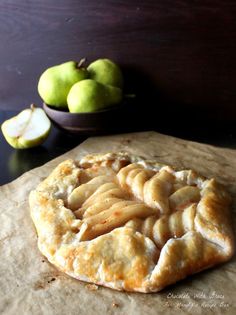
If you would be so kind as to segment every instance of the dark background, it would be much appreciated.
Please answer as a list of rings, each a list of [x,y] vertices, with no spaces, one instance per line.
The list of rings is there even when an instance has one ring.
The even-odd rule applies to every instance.
[[[70,60],[78,61],[83,57],[87,57],[87,63],[102,57],[111,58],[121,66],[125,77],[125,93],[135,93],[137,98],[131,100],[120,117],[112,117],[119,126],[118,132],[152,130],[178,137],[225,147],[236,148],[236,9],[236,1],[182,0],[155,0],[135,1],[131,0],[115,1],[81,0],[0,0],[0,124],[34,102],[38,105],[42,104],[37,92],[37,84],[40,74],[48,67]],[[26,150],[16,150],[8,145],[0,134],[0,185],[11,181],[30,169],[40,165],[80,144],[89,134],[69,135],[53,127],[50,136],[42,146]]]
[[[162,113],[173,118],[184,115],[187,120],[195,121],[201,119],[219,121],[235,121],[236,109],[236,1],[216,0],[183,1],[153,0],[140,1],[56,0],[0,0],[0,109],[23,109],[33,102],[42,104],[37,92],[37,81],[43,70],[53,65],[69,60],[77,60],[86,56],[89,62],[100,57],[107,57],[113,59],[121,65],[125,75],[127,92],[136,93],[137,108],[151,113],[151,117],[156,121],[163,120]],[[158,115],[153,116],[153,108]]]

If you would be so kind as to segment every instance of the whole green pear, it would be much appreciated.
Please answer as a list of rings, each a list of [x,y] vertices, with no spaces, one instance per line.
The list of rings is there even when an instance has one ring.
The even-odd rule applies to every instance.
[[[75,83],[72,87],[68,95],[67,100],[69,111],[72,113],[76,113],[93,112],[119,103],[122,99],[122,89],[112,86],[103,84],[91,79],[87,79],[82,81]]]
[[[121,88],[123,87],[123,76],[121,70],[117,64],[116,64],[112,61],[108,59],[98,59],[89,65],[87,69],[89,73],[91,79],[92,79],[98,82],[106,85],[110,85]]]
[[[85,79],[88,77],[88,73],[86,69],[82,67],[82,62],[78,63],[74,61],[70,61],[65,63],[51,67],[44,71],[39,80],[38,85],[38,92],[41,97],[46,104],[54,106],[60,108],[67,108],[67,96],[72,86],[77,82]]]

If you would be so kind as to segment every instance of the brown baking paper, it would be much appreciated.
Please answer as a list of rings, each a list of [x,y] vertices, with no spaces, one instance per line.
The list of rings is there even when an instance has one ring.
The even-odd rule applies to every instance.
[[[125,150],[131,153],[183,168],[191,168],[208,177],[214,177],[227,186],[235,201],[236,187],[236,151],[182,140],[152,132],[90,138],[71,151],[40,167],[29,171],[13,182],[0,188],[0,297],[0,314],[36,315],[65,314],[71,315],[76,314],[96,315],[101,314],[153,315],[164,314],[228,314],[236,314],[236,263],[234,258],[229,262],[190,277],[158,293],[150,294],[120,292],[78,281],[60,272],[43,257],[37,247],[37,239],[34,227],[30,217],[28,201],[29,192],[37,186],[52,170],[58,163],[68,158],[79,159],[87,153],[104,152]]]

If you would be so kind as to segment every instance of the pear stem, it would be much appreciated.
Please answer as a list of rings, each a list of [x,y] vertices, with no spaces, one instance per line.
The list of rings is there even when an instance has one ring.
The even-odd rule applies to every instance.
[[[30,108],[32,111],[36,108],[35,104],[32,103],[30,106]]]
[[[86,60],[86,58],[82,58],[79,62],[77,66],[78,69],[82,67],[82,66]]]

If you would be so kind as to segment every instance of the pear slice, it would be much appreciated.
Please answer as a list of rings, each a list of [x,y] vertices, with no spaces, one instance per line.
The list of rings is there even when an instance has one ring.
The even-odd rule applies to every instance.
[[[45,113],[43,109],[35,107],[33,104],[30,109],[26,109],[21,112],[16,116],[4,122],[1,127],[4,136],[7,142],[13,147],[17,149],[24,149],[33,147],[41,144],[47,137],[50,131],[51,123]]]

